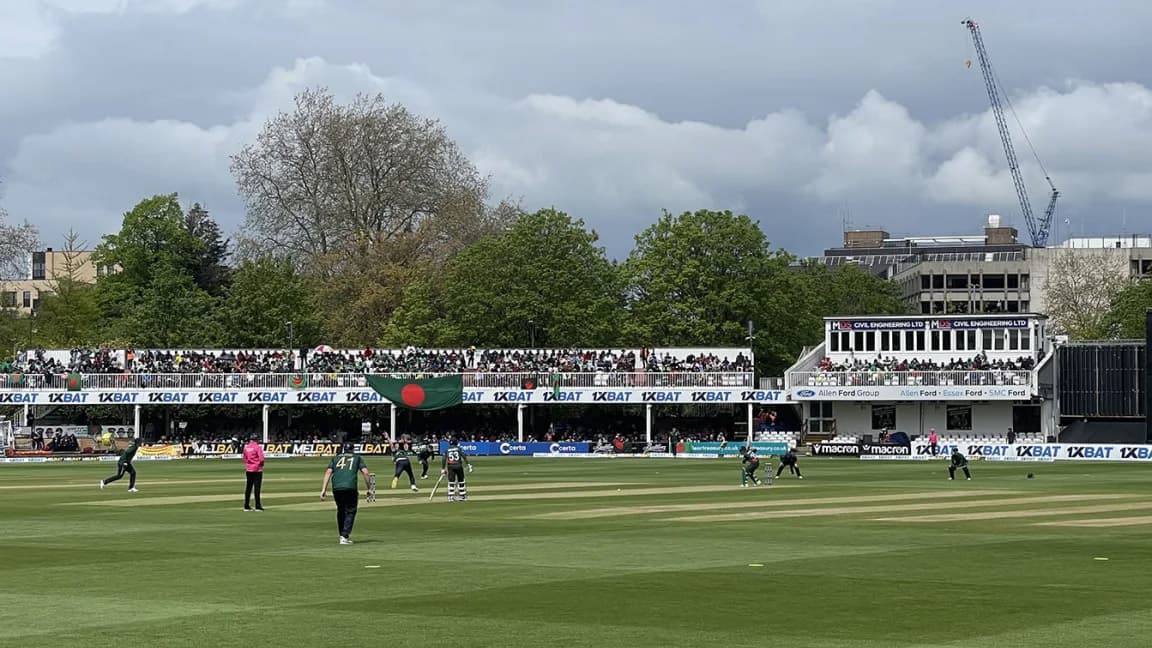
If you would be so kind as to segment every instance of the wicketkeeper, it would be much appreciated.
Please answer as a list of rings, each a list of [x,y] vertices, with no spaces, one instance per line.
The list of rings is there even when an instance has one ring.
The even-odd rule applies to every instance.
[[[948,468],[949,472],[949,480],[954,480],[955,471],[959,468],[962,470],[967,480],[971,480],[971,475],[968,465],[968,461],[964,455],[960,453],[958,449],[954,449],[951,456],[951,461]]]
[[[793,448],[789,448],[787,452],[780,458],[780,464],[776,472],[776,476],[779,477],[786,466],[791,474],[795,475],[799,479],[803,479],[798,466],[798,459]]]

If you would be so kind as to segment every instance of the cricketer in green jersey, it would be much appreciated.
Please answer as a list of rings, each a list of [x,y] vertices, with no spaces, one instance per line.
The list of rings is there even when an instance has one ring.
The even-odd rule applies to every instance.
[[[133,438],[128,446],[121,454],[117,463],[117,473],[113,476],[104,479],[100,481],[100,488],[103,489],[106,485],[122,478],[125,473],[129,473],[130,479],[128,492],[133,493],[138,492],[135,486],[136,478],[136,472],[132,464],[138,449],[139,443],[139,439]]]
[[[414,492],[419,492],[411,464],[410,456],[411,452],[410,446],[407,441],[403,441],[393,446],[393,459],[395,467],[394,477],[390,486],[395,489],[401,476],[407,474],[410,484],[410,489]]]
[[[458,441],[451,439],[442,459],[442,467],[441,474],[448,476],[448,501],[453,502],[458,500],[462,502],[467,500],[467,488],[464,470],[466,465],[469,472],[473,469],[465,453],[459,446]]]
[[[749,478],[757,485],[763,484],[755,474],[760,466],[760,459],[755,448],[749,448],[747,449],[742,449],[741,486],[747,488]]]
[[[354,444],[345,444],[342,452],[331,459],[324,476],[320,498],[324,501],[330,482],[333,490],[333,497],[337,506],[337,520],[340,544],[345,545],[352,544],[350,538],[353,528],[357,511],[358,500],[357,475],[362,475],[367,488],[370,482],[370,473],[363,459],[353,452]]]

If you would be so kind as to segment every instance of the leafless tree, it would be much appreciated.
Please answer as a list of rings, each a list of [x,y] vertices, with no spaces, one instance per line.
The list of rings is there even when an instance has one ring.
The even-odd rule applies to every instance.
[[[1109,336],[1107,320],[1112,302],[1118,293],[1131,282],[1127,256],[1122,249],[1106,248],[1102,249],[1057,249],[1048,251],[1047,275],[1044,283],[1047,303],[1046,313],[1050,319],[1050,327],[1054,333],[1065,334],[1075,339],[1101,339]]]
[[[296,97],[294,111],[280,113],[267,122],[255,142],[233,157],[231,168],[247,207],[247,219],[240,253],[269,253],[292,256],[305,266],[325,265],[328,269],[364,258],[382,245],[426,227],[430,220],[445,219],[466,222],[483,217],[488,185],[436,121],[416,116],[400,105],[387,103],[382,95],[356,97],[351,103],[341,104],[325,89],[309,89]]]
[[[0,206],[0,280],[23,279],[28,271],[27,257],[39,244],[38,229],[26,221],[22,223],[7,223],[7,213]]]

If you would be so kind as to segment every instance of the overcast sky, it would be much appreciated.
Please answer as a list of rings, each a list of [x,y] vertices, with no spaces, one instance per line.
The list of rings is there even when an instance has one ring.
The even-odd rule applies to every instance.
[[[228,157],[252,139],[262,123],[305,87],[324,84],[341,96],[375,90],[443,123],[502,196],[522,197],[525,207],[560,207],[595,227],[612,256],[627,254],[634,236],[663,210],[734,209],[758,219],[774,244],[805,255],[838,243],[846,219],[857,228],[878,224],[894,234],[978,234],[989,212],[1025,230],[962,13],[979,20],[990,55],[1027,131],[1062,195],[1056,235],[1152,232],[1152,83],[1150,79],[1152,2],[949,2],[942,0],[705,1],[654,0],[1,0],[0,23],[0,203],[13,219],[37,223],[46,246],[58,245],[71,227],[93,246],[139,198],[168,191],[205,205],[229,232],[245,217],[228,169]],[[1044,211],[1048,186],[1015,123],[1011,122],[1035,211]]]

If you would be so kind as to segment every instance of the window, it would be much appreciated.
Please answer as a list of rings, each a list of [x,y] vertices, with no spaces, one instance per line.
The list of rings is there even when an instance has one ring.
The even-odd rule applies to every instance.
[[[925,351],[925,335],[923,331],[916,331],[915,334],[915,338],[916,344],[915,349],[909,349],[907,350]]]
[[[1020,342],[1020,350],[1030,350],[1031,331],[1021,331]]]
[[[931,275],[920,275],[921,285],[921,290],[927,290],[931,288]]]
[[[860,351],[864,350],[864,332],[860,331],[855,332],[855,337],[853,346],[852,350],[856,351]]]
[[[966,331],[957,331],[956,334],[955,346],[956,350],[961,351],[967,350],[967,336],[965,335]]]
[[[993,344],[992,340],[993,336],[993,332],[990,330],[982,330],[982,344],[981,349],[984,351],[988,351],[992,349]]]
[[[1005,350],[1005,343],[1006,331],[1002,330],[992,331],[993,335],[993,349],[999,351]]]
[[[931,303],[926,301],[921,303],[921,314],[930,314],[931,310]]]
[[[32,255],[32,280],[46,280],[45,257],[45,252],[34,252]]]
[[[32,295],[31,291],[23,291],[22,296],[22,302],[24,308],[32,308]]]
[[[901,350],[901,336],[900,332],[893,332],[891,336],[892,351],[897,351]]]
[[[880,351],[890,351],[890,334],[888,331],[880,332]]]
[[[977,350],[977,332],[974,330],[962,331],[960,335],[966,335],[967,339],[967,350]]]
[[[946,280],[947,290],[966,290],[968,287],[968,275],[947,275]]]
[[[982,284],[982,275],[976,274],[972,274],[969,278],[969,285],[974,288],[979,288]]]
[[[1017,313],[1015,312],[1020,312],[1020,302],[1013,300],[1008,302],[1007,303],[1007,311]]]
[[[948,405],[947,411],[946,429],[950,431],[955,430],[964,431],[968,431],[972,429],[971,411],[971,406],[965,405]]]
[[[1007,350],[1018,350],[1019,338],[1020,331],[1014,330],[1008,330],[1007,333]]]
[[[930,341],[930,350],[937,351],[941,349],[940,342],[940,330],[932,330],[930,333],[931,340]]]
[[[952,348],[952,331],[941,331],[941,344],[942,342],[941,350],[946,351],[950,351]]]
[[[1020,275],[1020,289],[1025,290],[1029,290],[1029,274],[1025,273]]]
[[[944,275],[932,275],[932,289],[943,289],[945,279]]]
[[[1010,274],[1007,278],[1007,287],[1010,289],[1018,289],[1020,286],[1020,278],[1019,274]]]
[[[891,429],[896,427],[896,409],[894,405],[872,405],[872,417],[871,430]]]
[[[876,346],[876,332],[870,331],[865,334],[866,350],[870,352],[875,350]]]
[[[1001,274],[985,274],[983,281],[983,288],[991,290],[1003,290],[1005,287],[1005,276]]]
[[[830,351],[835,352],[839,352],[839,343],[840,337],[838,332],[832,332],[829,338],[829,347]]]
[[[841,340],[840,344],[841,348],[841,351],[851,351],[851,334],[848,332],[840,332]]]

